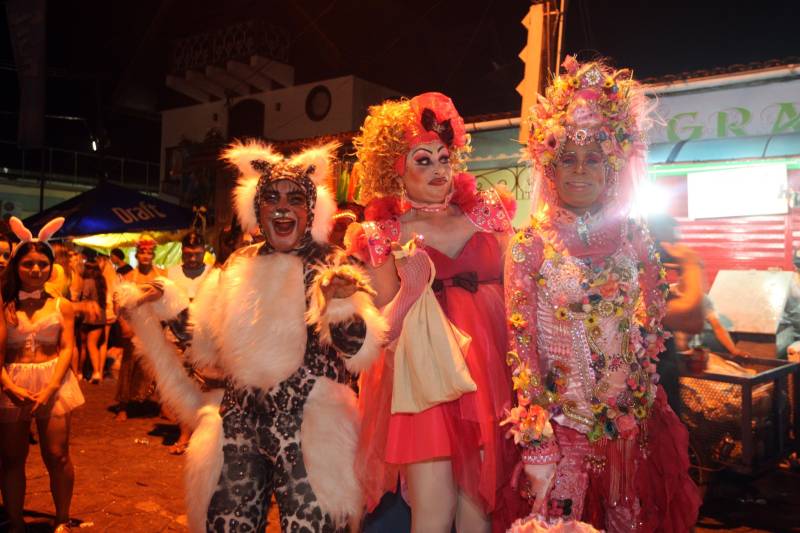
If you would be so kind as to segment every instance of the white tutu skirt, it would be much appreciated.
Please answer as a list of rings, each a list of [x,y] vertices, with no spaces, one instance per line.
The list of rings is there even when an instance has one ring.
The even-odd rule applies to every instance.
[[[85,403],[79,384],[72,371],[68,369],[62,381],[61,387],[56,391],[48,402],[34,414],[32,413],[33,403],[29,401],[17,406],[5,392],[0,393],[0,423],[5,423],[47,418],[53,416],[63,416]],[[43,363],[12,363],[4,366],[12,382],[26,389],[31,393],[39,392],[50,383],[58,361],[58,357]]]

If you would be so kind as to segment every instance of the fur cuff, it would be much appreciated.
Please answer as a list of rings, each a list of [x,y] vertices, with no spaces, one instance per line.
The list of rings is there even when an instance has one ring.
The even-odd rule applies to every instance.
[[[194,428],[198,410],[202,404],[202,395],[196,383],[188,376],[175,346],[166,339],[160,322],[152,310],[152,303],[137,307],[130,312],[129,322],[135,333],[134,344],[142,355],[144,364],[155,376],[161,400],[169,406],[181,422]]]
[[[192,435],[187,452],[184,475],[188,524],[189,533],[204,533],[206,529],[206,521],[209,504],[218,484],[223,464],[223,435],[222,420],[219,414],[219,406],[223,391],[217,390],[204,394],[204,406],[197,411],[197,425]]]
[[[350,373],[358,373],[368,368],[375,360],[379,354],[388,330],[388,325],[386,320],[374,305],[371,297],[363,291],[358,291],[346,298],[331,299],[323,313],[321,309],[324,303],[320,282],[318,277],[310,288],[309,308],[306,314],[306,322],[310,325],[316,325],[316,331],[323,346],[329,346],[333,345],[331,337],[330,326],[348,322],[359,316],[366,323],[366,335],[360,349],[353,355],[345,358],[345,365]]]
[[[174,319],[183,311],[189,307],[190,302],[188,297],[183,290],[178,287],[174,282],[164,277],[158,277],[156,283],[163,291],[162,296],[156,301],[147,304],[153,314],[161,321],[168,321]],[[115,296],[118,303],[121,308],[132,310],[138,306],[138,300],[142,293],[137,284],[130,282],[123,282],[118,285],[115,292]]]
[[[321,376],[314,385],[304,406],[301,433],[303,460],[311,487],[323,512],[329,515],[339,526],[347,524],[347,520],[360,518],[363,508],[363,499],[360,485],[356,477],[354,468],[359,429],[355,392],[348,387]]]
[[[157,318],[162,321],[169,321],[177,317],[183,311],[189,307],[190,301],[185,291],[180,288],[172,281],[165,277],[160,277],[156,279],[163,292],[162,297],[150,304],[152,310]]]
[[[136,284],[131,282],[120,282],[117,286],[114,292],[114,298],[121,309],[133,309],[136,305],[142,293]]]

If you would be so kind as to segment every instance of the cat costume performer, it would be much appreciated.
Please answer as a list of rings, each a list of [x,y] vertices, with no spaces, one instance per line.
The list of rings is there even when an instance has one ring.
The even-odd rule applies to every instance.
[[[263,531],[272,494],[279,505],[282,531],[344,532],[362,514],[363,500],[353,467],[359,429],[355,394],[351,386],[355,375],[378,355],[386,325],[372,303],[366,278],[342,253],[326,244],[336,206],[325,183],[334,146],[313,149],[285,158],[260,143],[235,144],[222,156],[242,173],[235,191],[235,210],[245,232],[260,229],[268,237],[262,209],[281,182],[289,181],[305,194],[307,221],[305,231],[290,251],[280,252],[268,241],[237,250],[222,267],[211,272],[190,305],[168,280],[159,280],[163,296],[155,302],[140,304],[141,288],[124,286],[119,299],[128,309],[143,352],[154,369],[164,401],[174,409],[181,421],[195,429],[187,453],[186,489],[190,531]],[[191,342],[186,354],[189,361],[200,368],[216,366],[228,377],[220,408],[219,393],[203,394],[187,376],[173,348],[161,332],[159,322],[174,320],[187,308]],[[351,280],[359,289],[346,298],[325,298],[324,286],[337,276]]]

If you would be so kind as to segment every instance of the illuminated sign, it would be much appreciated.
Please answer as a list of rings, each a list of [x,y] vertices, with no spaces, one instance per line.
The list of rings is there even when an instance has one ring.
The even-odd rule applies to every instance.
[[[744,166],[704,172],[691,172],[687,174],[688,214],[691,219],[749,216],[783,214],[788,213],[787,188],[787,170],[785,164],[765,164]]]
[[[718,88],[695,92],[659,95],[657,111],[661,123],[651,132],[650,141],[655,143],[717,138],[742,137],[764,135],[775,135],[800,132],[800,80],[794,79],[734,88]]]
[[[125,224],[130,224],[130,223],[150,220],[156,218],[166,219],[167,215],[158,209],[156,205],[142,201],[136,206],[129,208],[114,207],[110,209],[117,217],[121,221]]]

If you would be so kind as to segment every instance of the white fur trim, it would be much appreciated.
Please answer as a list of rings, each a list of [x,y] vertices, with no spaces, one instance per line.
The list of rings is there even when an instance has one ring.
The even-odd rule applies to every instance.
[[[256,140],[252,139],[245,142],[237,141],[228,146],[221,156],[221,158],[237,168],[242,175],[260,175],[259,171],[253,168],[252,161],[265,161],[271,164],[275,164],[283,160],[283,156],[269,145]]]
[[[345,525],[350,518],[359,518],[362,512],[363,500],[360,485],[355,474],[354,467],[359,428],[355,394],[349,387],[320,376],[313,387],[305,404],[301,429],[301,438],[304,462],[308,475],[309,482],[322,510],[331,516],[338,525]]]
[[[138,300],[142,293],[142,292],[135,283],[129,282],[120,282],[117,286],[114,292],[114,298],[120,307],[126,309],[131,309],[135,307]]]
[[[252,233],[259,229],[257,216],[255,209],[255,197],[257,186],[259,180],[258,176],[243,176],[238,179],[237,185],[234,191],[234,207],[241,226],[245,233]]]
[[[190,302],[189,298],[185,291],[178,286],[169,278],[161,276],[156,279],[161,283],[163,291],[162,296],[157,300],[149,304],[156,317],[160,320],[167,321],[175,318],[184,310],[189,308]]]
[[[152,370],[158,385],[160,397],[175,413],[181,422],[193,427],[196,422],[196,414],[202,403],[201,392],[195,382],[188,376],[175,346],[167,340],[161,327],[160,320],[153,311],[153,304],[145,304],[130,311],[129,321],[135,333],[134,342],[139,352],[143,354],[145,364]]]
[[[331,346],[330,326],[352,320],[357,316],[361,317],[366,323],[366,334],[363,344],[356,354],[344,358],[347,369],[352,373],[359,373],[368,368],[377,358],[384,343],[389,327],[386,319],[375,306],[371,297],[363,291],[358,291],[346,298],[339,298],[331,299],[326,308],[324,314],[320,312],[325,302],[320,285],[323,274],[334,272],[338,269],[345,269],[351,272],[355,271],[366,278],[366,274],[353,265],[342,265],[321,269],[314,281],[309,288],[308,295],[309,306],[306,315],[306,324],[315,325],[315,329],[323,346]]]
[[[327,187],[321,185],[317,187],[317,197],[314,210],[314,218],[311,229],[311,234],[314,241],[322,244],[327,243],[333,226],[333,217],[337,210],[337,205],[332,193]]]
[[[257,141],[253,140],[244,143],[237,142],[230,145],[223,153],[221,158],[237,168],[240,175],[234,193],[234,207],[243,230],[247,233],[256,231],[259,227],[254,205],[256,190],[260,176],[260,172],[252,167],[252,162],[260,160],[275,164],[283,160],[283,156],[274,151],[270,146]]]
[[[219,286],[221,269],[212,269],[200,287],[190,307],[190,321],[192,329],[192,343],[186,353],[189,360],[200,367],[210,367],[216,364],[217,352],[216,343],[212,326],[218,320],[216,314],[220,307],[219,302]]]
[[[218,413],[223,391],[215,390],[204,395],[204,406],[197,412],[197,425],[191,437],[187,451],[184,475],[188,528],[191,533],[204,533],[206,529],[206,521],[209,504],[218,484],[222,469],[224,457],[222,448],[223,442],[222,419]]]
[[[266,390],[286,379],[302,364],[306,346],[307,332],[304,319],[305,295],[302,260],[294,255],[275,253],[267,255],[233,259],[219,275],[217,284],[211,279],[206,281],[192,304],[190,314],[194,329],[193,343],[190,352],[191,359],[202,366],[215,364],[240,385],[260,387]]]

